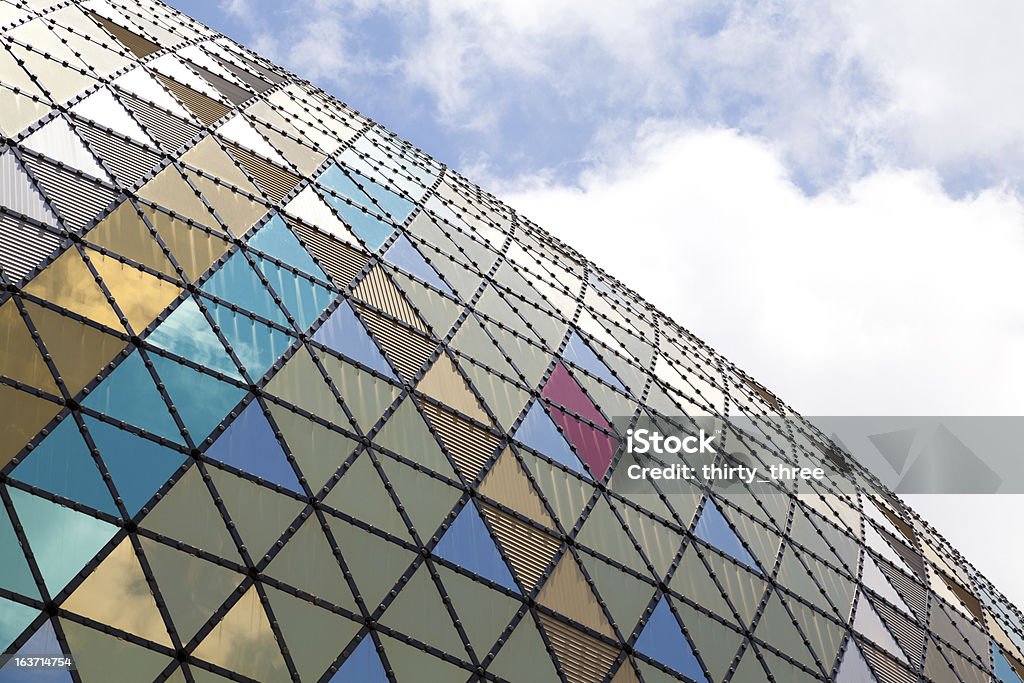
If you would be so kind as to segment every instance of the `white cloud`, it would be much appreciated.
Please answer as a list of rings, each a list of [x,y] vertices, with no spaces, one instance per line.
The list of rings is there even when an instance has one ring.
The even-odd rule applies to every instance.
[[[635,141],[633,153],[585,173],[577,186],[554,186],[525,179],[496,193],[569,244],[584,245],[586,254],[764,382],[804,414],[1024,414],[1024,355],[1024,309],[1019,302],[1024,283],[1024,206],[1016,196],[998,187],[958,200],[945,195],[932,171],[876,171],[845,187],[807,197],[793,182],[770,143],[725,129],[692,129],[669,125],[648,125]]]

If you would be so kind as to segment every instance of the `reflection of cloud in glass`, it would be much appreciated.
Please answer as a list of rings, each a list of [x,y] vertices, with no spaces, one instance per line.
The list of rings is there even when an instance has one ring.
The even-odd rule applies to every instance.
[[[235,378],[240,378],[237,369],[194,300],[189,297],[166,318],[147,339],[149,343]]]

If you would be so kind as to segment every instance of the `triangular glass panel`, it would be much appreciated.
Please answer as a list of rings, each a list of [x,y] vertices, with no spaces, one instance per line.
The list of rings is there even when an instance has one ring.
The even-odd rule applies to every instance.
[[[329,683],[389,683],[389,679],[385,672],[372,638],[367,634],[352,653],[346,658],[339,669],[332,677]]]
[[[519,591],[503,558],[495,545],[483,520],[473,503],[469,502],[464,507],[435,547],[433,552],[439,556],[480,575],[510,590]]]
[[[376,251],[391,235],[395,230],[394,226],[388,224],[365,210],[331,194],[327,194],[324,198],[337,212],[348,227],[364,241],[369,251]]]
[[[634,645],[637,651],[696,681],[705,681],[706,677],[699,662],[693,652],[692,647],[680,627],[668,604],[668,599],[663,596],[658,603]]]
[[[866,587],[876,592],[876,593],[909,616],[913,617],[914,613],[889,582],[869,554],[863,553],[863,564],[861,580]]]
[[[894,657],[908,663],[906,656],[889,630],[883,623],[862,591],[858,599],[853,624],[853,628],[873,642],[880,645]]]
[[[384,260],[419,278],[439,290],[447,294],[454,295],[450,288],[440,278],[437,273],[427,262],[404,235],[400,235],[383,255]]]
[[[360,628],[360,624],[268,585],[265,589],[278,628],[301,680],[308,681],[319,680],[335,660],[341,648],[349,642]]]
[[[64,117],[58,116],[28,136],[22,143],[26,147],[75,169],[102,180],[110,181],[109,176],[99,165],[91,153],[82,141],[74,132]]]
[[[277,553],[264,571],[267,575],[334,605],[356,612],[358,608],[337,560],[316,516],[310,516],[290,538],[281,551]]]
[[[384,357],[352,310],[347,301],[342,301],[313,335],[313,340],[390,378],[397,379]]]
[[[0,588],[11,591],[34,598],[39,598],[40,596],[20,542],[16,534],[5,507],[0,505],[0,555],[5,559],[0,568]]]
[[[285,212],[349,244],[358,246],[358,241],[351,231],[337,216],[311,186],[308,186],[301,191],[282,208]]]
[[[8,151],[0,156],[0,176],[5,184],[4,204],[15,212],[20,213],[47,225],[55,226],[55,218],[39,193],[34,187],[23,169],[17,160],[13,152]]]
[[[457,479],[454,470],[442,451],[436,439],[430,432],[423,418],[417,410],[414,401],[408,398],[403,400],[374,437],[374,443],[378,448],[387,449],[452,479]]]
[[[384,597],[394,588],[397,581],[407,570],[412,562],[417,556],[403,547],[385,540],[381,537],[363,530],[332,515],[328,515],[328,522],[333,536],[342,552],[346,565],[359,589],[360,597],[370,610],[376,610]]]
[[[427,566],[422,563],[387,608],[380,620],[382,624],[429,645],[462,658],[467,658],[460,634],[454,627],[453,620]]]
[[[507,680],[520,680],[541,683],[557,683],[562,680],[558,673],[530,611],[527,611],[490,664],[488,671]]]
[[[239,402],[245,394],[245,390],[233,385],[222,382],[211,376],[169,359],[154,355],[152,361],[172,401],[177,408],[179,416],[195,442],[199,442],[206,437]]]
[[[257,476],[265,480],[285,487],[301,494],[302,490],[291,465],[288,461],[258,401],[254,399],[237,417],[206,451],[207,456]]]
[[[241,375],[194,299],[190,297],[181,302],[153,331],[146,339],[147,342],[196,363],[234,378],[241,379]],[[224,324],[218,321],[223,329]]]
[[[59,623],[66,637],[70,653],[73,658],[78,680],[88,681],[95,680],[152,680],[160,678],[160,673],[173,662],[169,657],[152,649],[140,646],[127,639],[85,626],[66,618],[61,618]]]
[[[585,370],[594,376],[623,391],[626,391],[619,380],[613,376],[608,368],[598,357],[591,347],[585,343],[575,330],[571,335],[563,353],[563,359]]]
[[[855,642],[851,639],[848,643],[835,678],[836,683],[875,683],[876,679],[873,674]]]
[[[195,649],[191,655],[267,683],[284,683],[291,680],[284,660],[256,588],[252,586],[228,611],[223,618]]]
[[[208,465],[207,470],[218,494],[250,555],[258,562],[281,537],[287,528],[297,519],[305,504],[300,501],[215,467]]]
[[[8,488],[9,492],[34,557],[49,593],[56,596],[63,589],[113,536],[118,528],[100,520],[14,488]]]
[[[1021,679],[1009,662],[1001,649],[994,642],[990,644],[990,649],[993,662],[993,672],[999,683],[1021,683]]]
[[[539,401],[535,401],[515,433],[514,438],[532,449],[552,459],[584,477],[590,479],[576,456],[572,451],[547,414]]]
[[[14,659],[22,657],[34,657],[43,656],[58,657],[64,654],[51,621],[47,619],[30,637],[21,647],[12,659],[0,669],[0,679],[6,683],[72,683],[71,673],[65,669],[20,669]],[[0,649],[4,648],[4,638],[0,633]]]
[[[257,264],[273,291],[277,293],[282,300],[283,306],[292,316],[301,331],[307,330],[331,302],[334,296],[333,292],[301,275],[295,275],[288,269],[277,265],[265,259],[257,258]]]
[[[357,443],[345,435],[314,422],[275,403],[267,402],[277,429],[281,432],[290,451],[312,491],[318,492],[354,450]]]
[[[231,347],[248,375],[255,381],[261,379],[271,367],[288,349],[294,341],[292,337],[251,317],[240,311],[233,311],[227,306],[210,302],[204,302],[224,338]]]
[[[275,214],[272,218],[258,230],[248,241],[249,246],[302,271],[313,277],[328,281],[327,277],[315,262],[312,257],[288,228],[279,215]]]
[[[286,318],[240,250],[232,255],[202,286],[202,291],[218,297],[281,325],[287,325]]]
[[[87,396],[82,405],[105,414],[116,420],[124,421],[151,433],[181,443],[182,437],[138,352],[132,352]]]
[[[69,111],[76,115],[86,118],[104,127],[109,128],[144,145],[154,146],[152,141],[142,128],[135,121],[107,88],[100,88],[71,107]]]
[[[11,473],[12,478],[115,516],[119,514],[105,482],[73,418],[69,414]]]
[[[694,530],[694,535],[760,574],[760,569],[729,524],[715,502],[711,498],[707,498],[703,510]]]
[[[85,417],[85,424],[113,481],[129,515],[134,516],[184,462],[184,456],[159,444],[90,417]]]
[[[364,450],[348,467],[338,482],[323,500],[325,504],[368,523],[373,527],[398,537],[406,541],[411,541],[407,526],[396,508],[375,467],[371,456]]]
[[[0,622],[0,650],[6,651],[7,647],[23,632],[40,613],[38,609],[33,607],[16,602],[0,597],[0,612],[4,617]]]
[[[347,404],[357,423],[365,433],[370,431],[376,424],[384,412],[395,400],[399,393],[398,388],[391,384],[331,355],[325,354],[321,360],[325,368],[335,384],[341,396],[350,398]]]

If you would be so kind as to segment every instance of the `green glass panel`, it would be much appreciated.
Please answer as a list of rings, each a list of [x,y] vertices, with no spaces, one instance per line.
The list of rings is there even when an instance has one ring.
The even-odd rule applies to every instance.
[[[787,602],[797,621],[802,632],[809,642],[820,663],[827,670],[831,672],[832,666],[836,659],[840,645],[845,633],[842,627],[830,620],[821,616],[802,603],[795,599],[787,598]]]
[[[375,445],[388,449],[452,479],[457,481],[457,475],[418,411],[413,400],[406,398],[400,404],[374,438]]]
[[[618,509],[628,525],[631,533],[643,550],[647,558],[655,568],[657,580],[662,580],[665,576],[669,567],[676,556],[682,543],[682,537],[671,529],[646,515],[627,505],[619,504]]]
[[[181,478],[142,521],[144,527],[218,556],[241,562],[237,549],[209,492],[197,468],[193,467]]]
[[[682,602],[677,602],[676,607],[694,647],[711,676],[711,680],[716,681],[722,680],[737,652],[742,639],[741,634],[706,616],[694,608]]]
[[[273,419],[313,492],[318,492],[349,456],[356,446],[356,442],[342,434],[322,426],[273,402],[267,402]]]
[[[105,522],[20,490],[8,489],[29,545],[49,593],[54,596],[61,591],[114,535],[117,528]]]
[[[266,592],[274,615],[301,679],[314,681],[320,678],[360,628],[359,624],[293,596],[268,586]]]
[[[401,681],[428,681],[432,683],[464,683],[469,676],[469,672],[438,658],[432,656],[421,650],[396,639],[385,636],[381,637],[389,663],[394,671],[396,680]]]
[[[358,612],[357,606],[335,556],[321,528],[317,517],[311,515],[288,541],[267,567],[265,574],[321,599],[354,612]]]
[[[206,623],[244,578],[241,574],[142,536],[141,541],[145,555],[179,636],[183,642],[189,642],[202,625]]]
[[[384,411],[397,398],[399,391],[397,387],[373,376],[331,355],[324,354],[321,360],[359,426],[365,431],[370,431]]]
[[[561,680],[551,659],[531,614],[527,613],[517,625],[488,668],[491,673],[510,681],[534,681],[538,683],[555,683]]]
[[[798,595],[827,613],[833,612],[826,598],[817,587],[810,574],[798,558],[796,553],[790,546],[783,549],[782,561],[776,579],[781,586]]]
[[[603,495],[590,512],[577,538],[578,542],[641,573],[647,573],[647,567],[627,535]]]
[[[481,396],[484,402],[495,416],[502,430],[508,431],[531,397],[528,393],[477,365],[464,359],[459,363]]]
[[[584,552],[579,552],[580,557],[589,576],[594,583],[600,598],[605,601],[617,628],[624,637],[629,637],[655,592],[655,587],[640,580],[615,567],[595,558]]]
[[[840,619],[844,623],[848,621],[850,616],[856,585],[841,575],[836,570],[806,554],[802,554],[802,558],[809,569],[837,611]]]
[[[572,529],[585,506],[592,496],[594,490],[590,485],[537,457],[524,451],[520,451],[520,457],[530,470],[541,491],[548,501],[566,531]]]
[[[408,297],[412,304],[418,308],[421,315],[426,321],[438,338],[444,338],[463,309],[459,304],[446,297],[436,293],[419,284],[401,272],[394,272],[394,278],[397,285]]]
[[[79,676],[85,681],[97,680],[112,683],[137,683],[143,680],[152,680],[171,663],[171,659],[154,651],[62,618],[60,624],[63,630]]]
[[[785,681],[788,683],[818,683],[819,680],[790,662],[785,660],[762,646],[759,649],[763,657],[768,668],[772,673],[776,681]],[[954,680],[952,679],[935,679],[938,680]]]
[[[0,566],[0,587],[9,590],[28,596],[36,598],[40,597],[22,548],[9,518],[6,508],[0,505],[0,555],[5,559]]]
[[[762,683],[766,680],[767,675],[762,665],[758,659],[752,647],[748,645],[738,665],[730,683]]]
[[[755,630],[755,635],[766,643],[789,655],[789,656],[813,669],[817,668],[813,656],[805,645],[801,636],[794,625],[792,618],[786,610],[777,592],[771,591],[767,604]]]
[[[10,644],[24,631],[40,612],[35,608],[0,597],[0,652],[5,651]]]
[[[512,362],[519,371],[527,386],[536,387],[550,363],[551,357],[539,347],[534,345],[509,331],[501,329],[493,323],[485,322],[484,326],[491,335],[497,341],[500,348],[512,358]]]
[[[721,510],[723,515],[736,526],[738,535],[745,543],[761,566],[769,570],[773,567],[779,554],[781,542],[781,537],[750,518],[722,504]]]
[[[433,478],[384,455],[379,455],[378,459],[389,482],[393,487],[421,540],[425,540],[433,534],[461,496],[460,491]]]
[[[498,638],[521,607],[521,603],[478,582],[439,565],[437,569],[447,593],[478,658],[482,659],[492,648]]]
[[[364,452],[359,454],[324,500],[324,503],[404,540],[411,541],[407,527],[394,505],[368,453]]]
[[[701,554],[711,569],[711,573],[715,576],[726,592],[730,601],[743,620],[744,628],[750,624],[759,605],[764,595],[767,584],[763,578],[744,568],[732,560],[706,548],[701,547],[695,543],[692,548]]]
[[[398,579],[412,562],[415,556],[410,552],[379,537],[332,516],[327,516],[331,531],[336,542],[341,549],[346,565],[352,573],[359,590],[359,595],[370,612],[374,612],[387,592],[393,588]]]
[[[725,599],[721,594],[721,590],[715,583],[693,545],[689,545],[685,550],[669,584],[670,589],[675,592],[699,603],[706,608],[727,619],[733,619],[733,613]]]
[[[251,556],[256,561],[267,552],[293,522],[306,505],[302,502],[214,467],[207,468],[215,487]]]
[[[286,363],[282,369],[274,376],[266,386],[266,391],[309,412],[337,425],[350,426],[349,421],[306,347],[301,347]]]
[[[421,565],[381,617],[381,623],[420,641],[461,658],[466,659],[467,655],[459,635],[426,566]]]
[[[452,348],[511,378],[518,377],[516,371],[486,332],[475,315],[470,315],[465,318],[451,342]]]

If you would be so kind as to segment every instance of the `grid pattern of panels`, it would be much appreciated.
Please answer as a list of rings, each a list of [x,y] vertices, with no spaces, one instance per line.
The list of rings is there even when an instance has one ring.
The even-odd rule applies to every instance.
[[[938,535],[809,427],[775,434],[769,418],[793,414],[777,397],[577,253],[483,191],[318,89],[155,0],[0,1],[0,285],[0,650],[23,654],[70,653],[78,666],[47,681],[561,681],[568,683],[819,681],[1019,682],[1024,674],[1022,615]],[[702,490],[623,492],[610,483],[619,458],[614,420],[682,416],[747,416],[797,462],[813,462],[857,483],[855,496],[812,484],[798,495],[736,496]]]

